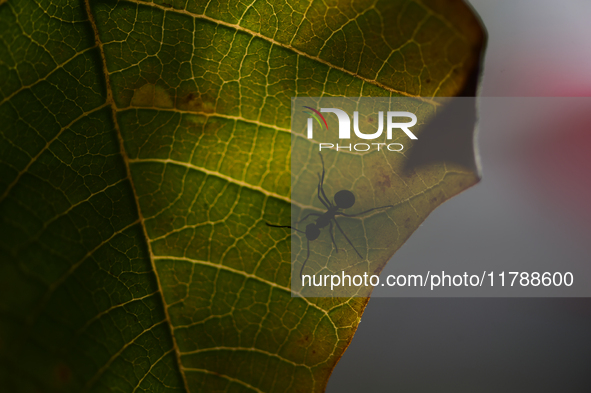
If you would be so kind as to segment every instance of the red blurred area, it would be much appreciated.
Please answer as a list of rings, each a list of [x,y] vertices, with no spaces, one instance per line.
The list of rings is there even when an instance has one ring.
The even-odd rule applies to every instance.
[[[585,108],[578,108],[563,113],[547,114],[546,121],[538,126],[538,132],[529,134],[524,162],[528,180],[532,182],[536,194],[539,195],[543,204],[551,204],[551,208],[557,212],[570,215],[572,219],[588,228],[587,233],[591,234],[591,107]]]

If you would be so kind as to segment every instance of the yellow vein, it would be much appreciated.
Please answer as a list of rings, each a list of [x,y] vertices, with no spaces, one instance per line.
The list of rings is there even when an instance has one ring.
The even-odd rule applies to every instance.
[[[53,138],[46,142],[45,146],[40,150],[18,174],[11,184],[7,187],[4,193],[0,197],[0,201],[4,200],[8,195],[12,189],[18,182],[22,176],[26,173],[34,162],[39,158],[42,153],[46,151],[53,142],[59,138],[64,131],[68,129],[74,124],[81,119],[86,116],[100,110],[109,104],[105,103],[90,111],[82,113],[82,114],[60,129],[56,135]]]
[[[169,159],[162,159],[151,158],[147,159],[129,159],[129,163],[156,163],[178,165],[204,173],[208,175],[217,177],[226,181],[240,186],[244,188],[251,189],[259,192],[266,196],[275,198],[299,207],[303,209],[311,209],[321,211],[319,208],[313,206],[303,205],[291,200],[290,198],[265,189],[259,186],[250,184],[215,171],[210,170],[202,167],[199,167],[193,164]]]
[[[84,204],[88,202],[93,198],[98,195],[106,192],[108,189],[116,187],[127,179],[122,178],[114,183],[113,183],[94,193],[91,193],[86,199],[78,201],[72,205],[62,212],[57,214],[52,218],[46,221],[44,221],[42,226],[37,232],[34,236],[30,237],[26,242],[15,248],[18,250],[28,246],[33,243],[41,237],[50,225],[59,219],[69,214],[73,210],[79,206]],[[44,179],[40,179],[41,181],[46,180]]]
[[[331,68],[342,72],[364,81],[382,88],[387,91],[409,97],[415,97],[428,102],[431,100],[415,95],[409,94],[405,92],[396,90],[391,87],[372,79],[365,77],[341,67],[335,65],[316,56],[311,55],[296,48],[290,45],[282,43],[264,35],[238,25],[218,20],[205,15],[196,14],[185,10],[175,9],[171,9],[157,4],[140,2],[136,0],[127,0],[133,3],[145,5],[151,7],[160,9],[166,12],[171,12],[183,14],[190,16],[194,18],[206,20],[210,22],[237,30],[246,33],[283,48],[293,51],[298,55],[318,62]]]
[[[241,121],[259,126],[266,127],[286,132],[291,133],[292,129],[277,126],[269,123],[265,123],[258,120],[251,119],[245,118],[241,116],[236,116],[213,112],[193,111],[183,110],[176,108],[145,107],[135,106],[131,106],[125,108],[117,109],[121,112],[129,110],[154,110],[164,112],[170,112],[183,114],[196,115],[207,117],[218,117],[231,120]]]
[[[154,324],[150,327],[144,330],[130,341],[124,344],[116,353],[112,355],[106,363],[100,368],[97,371],[87,382],[82,389],[82,393],[83,392],[89,391],[92,386],[103,374],[108,368],[126,349],[132,345],[141,337],[149,332],[153,329],[165,323],[167,321],[165,320],[159,322]]]
[[[69,63],[77,58],[81,55],[88,51],[96,48],[96,45],[83,49],[82,51],[75,53],[73,57],[72,57],[60,64],[56,65],[56,67],[44,76],[38,79],[34,82],[28,85],[22,86],[0,101],[0,106],[12,98],[19,93],[25,90],[33,87],[39,83],[46,80],[54,73],[61,69]]]
[[[152,364],[148,370],[144,375],[138,382],[132,393],[135,393],[145,379],[151,372],[153,368],[154,367],[163,359],[174,350],[174,348],[166,352],[158,359]]]
[[[131,299],[131,300],[118,304],[102,311],[86,322],[81,328],[77,330],[75,334],[79,335],[85,331],[88,327],[101,318],[112,311],[126,306],[137,301],[141,301],[157,294],[157,291],[152,293],[148,294],[141,297]]]
[[[70,266],[70,267],[66,272],[50,285],[47,291],[33,313],[28,317],[28,325],[31,326],[34,322],[46,303],[47,303],[56,289],[70,276],[92,255],[99,249],[106,244],[107,244],[118,235],[140,222],[137,220],[116,231],[107,239],[98,244],[96,247],[89,251],[77,262]]]
[[[206,261],[197,260],[185,257],[161,256],[153,256],[157,260],[166,260],[183,261],[195,264],[199,264],[216,268],[220,270],[224,270],[249,278],[259,281],[273,287],[290,293],[291,294],[296,292],[287,287],[285,287],[255,275],[223,265],[213,263]],[[332,320],[328,315],[328,311],[311,302],[305,296],[297,296],[306,302],[309,306],[316,309],[328,317],[332,324],[336,328]]]
[[[258,348],[252,347],[232,347],[221,346],[217,347],[212,347],[194,350],[193,351],[183,352],[183,356],[198,354],[206,352],[215,351],[231,351],[236,352],[241,351],[257,353],[272,357],[292,365],[296,367],[304,367],[310,369],[311,367],[304,364],[297,363],[293,361],[276,354]]]
[[[253,386],[241,380],[231,377],[227,375],[205,369],[193,368],[183,368],[184,371],[195,372],[199,372],[216,376],[217,377],[223,378],[231,382],[233,382],[243,386],[254,391],[258,393],[264,393],[264,392]]]

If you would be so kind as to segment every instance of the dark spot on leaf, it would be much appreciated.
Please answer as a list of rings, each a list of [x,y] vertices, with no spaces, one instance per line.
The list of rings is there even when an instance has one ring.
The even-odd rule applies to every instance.
[[[408,229],[409,228],[411,227],[410,222],[410,217],[409,217],[405,219],[404,223],[404,227]]]
[[[380,190],[382,192],[391,187],[391,183],[389,175],[383,172],[379,174],[379,179],[376,183],[376,185]]]
[[[177,98],[177,106],[179,109],[193,112],[197,112],[212,113],[215,111],[215,99],[209,96],[205,95],[201,95],[197,93],[192,92]]]
[[[58,382],[62,385],[66,384],[70,381],[72,377],[72,373],[70,368],[65,364],[61,363],[56,366],[55,370],[55,374]]]
[[[431,79],[429,78],[424,81],[427,83],[431,83]]]
[[[307,335],[298,340],[298,345],[303,346],[307,346],[311,336]]]

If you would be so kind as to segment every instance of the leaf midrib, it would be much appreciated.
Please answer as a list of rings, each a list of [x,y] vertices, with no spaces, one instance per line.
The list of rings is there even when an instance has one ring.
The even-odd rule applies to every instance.
[[[140,225],[146,242],[151,266],[153,271],[161,298],[166,322],[170,330],[172,341],[178,368],[183,380],[183,385],[186,392],[190,393],[186,377],[183,371],[180,355],[180,351],[174,333],[174,328],[167,308],[163,290],[156,268],[154,256],[146,229],[144,218],[141,211],[135,185],[131,173],[129,162],[129,158],[125,149],[123,137],[118,123],[117,114],[117,107],[113,97],[113,93],[110,81],[103,44],[100,38],[98,28],[90,4],[90,0],[84,0],[84,4],[90,25],[91,25],[96,45],[99,51],[101,60],[101,66],[105,82],[106,94],[106,102],[111,108],[113,125],[116,130],[120,153],[124,162],[127,178],[130,183],[133,193],[135,203]],[[85,387],[90,389],[90,384]],[[94,382],[89,379],[89,383]]]

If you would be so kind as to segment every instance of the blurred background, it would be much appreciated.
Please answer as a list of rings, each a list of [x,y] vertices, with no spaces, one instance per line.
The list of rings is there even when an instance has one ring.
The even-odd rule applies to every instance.
[[[391,260],[381,277],[394,273],[397,265],[436,259],[470,261],[523,261],[551,264],[559,271],[561,264],[591,265],[591,99],[563,98],[561,111],[540,110],[533,106],[530,113],[508,127],[499,127],[492,119],[499,116],[487,102],[487,97],[591,97],[591,0],[471,0],[471,4],[483,20],[489,35],[481,94],[484,98],[480,116],[479,143],[483,172],[481,183],[450,200],[434,211]],[[375,298],[371,299],[353,341],[334,371],[326,392],[591,392],[591,298]]]

